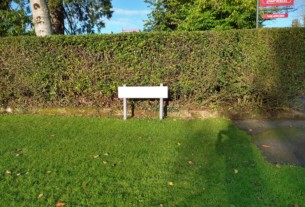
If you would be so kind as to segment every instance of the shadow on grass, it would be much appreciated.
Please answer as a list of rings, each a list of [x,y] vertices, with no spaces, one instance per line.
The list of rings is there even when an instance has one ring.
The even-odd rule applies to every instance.
[[[249,138],[245,133],[238,130],[234,125],[230,123],[226,126],[213,129],[211,123],[207,122],[194,122],[189,122],[188,131],[189,136],[186,137],[177,157],[175,165],[175,171],[172,179],[177,182],[177,188],[182,188],[175,191],[176,194],[180,194],[180,190],[188,193],[188,195],[183,195],[175,197],[178,202],[171,203],[176,206],[264,206],[270,204],[274,204],[272,194],[262,176],[256,162],[257,158],[253,153],[251,144]],[[181,168],[186,165],[189,165],[189,169]],[[205,127],[202,123],[206,123]],[[218,129],[225,129],[220,131]]]
[[[262,205],[269,201],[264,201],[266,196],[270,198],[272,197],[271,192],[269,192],[268,187],[262,176],[260,171],[257,167],[256,159],[258,158],[253,155],[252,147],[249,138],[245,134],[240,132],[234,125],[230,124],[226,130],[222,130],[218,133],[215,148],[218,155],[221,156],[224,161],[225,168],[224,175],[224,184],[226,187],[228,199],[228,204],[233,205],[241,206],[245,206]]]

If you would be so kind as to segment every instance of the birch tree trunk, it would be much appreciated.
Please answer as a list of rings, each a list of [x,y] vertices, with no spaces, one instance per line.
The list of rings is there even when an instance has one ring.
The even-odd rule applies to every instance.
[[[35,32],[37,36],[42,36],[51,35],[52,33],[52,29],[50,20],[49,11],[46,2],[46,0],[30,0],[31,8],[33,15],[33,21],[35,29]]]

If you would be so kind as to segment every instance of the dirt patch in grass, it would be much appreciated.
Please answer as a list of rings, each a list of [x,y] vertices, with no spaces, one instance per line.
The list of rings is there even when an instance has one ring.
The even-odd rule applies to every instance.
[[[265,156],[266,160],[274,164],[293,164],[305,167],[305,120],[244,120],[240,121],[235,121],[236,126],[243,130],[252,135],[252,142],[261,150],[263,155]]]

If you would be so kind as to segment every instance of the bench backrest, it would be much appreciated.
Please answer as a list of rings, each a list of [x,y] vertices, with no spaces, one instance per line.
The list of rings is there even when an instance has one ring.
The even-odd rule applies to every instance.
[[[118,87],[118,97],[121,98],[131,98],[135,99],[150,98],[168,98],[168,87],[166,86],[131,86],[125,86],[123,87]]]

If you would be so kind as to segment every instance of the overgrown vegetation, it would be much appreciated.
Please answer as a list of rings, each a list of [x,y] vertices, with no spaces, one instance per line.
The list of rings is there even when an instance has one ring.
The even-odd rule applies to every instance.
[[[148,15],[148,19],[145,24],[145,29],[149,31],[192,31],[215,30],[240,29],[251,29],[256,28],[256,20],[257,0],[240,0],[220,1],[198,0],[143,0],[148,4],[152,11]],[[269,13],[280,13],[292,11],[294,7],[260,7],[259,12],[258,21],[259,27],[262,27],[264,22],[272,19],[264,19],[262,14]]]
[[[305,172],[303,168],[289,165],[273,166],[265,162],[256,146],[250,143],[249,136],[235,127],[231,122],[224,120],[188,121],[131,120],[127,122],[120,120],[108,119],[29,116],[1,116],[0,117],[0,180],[0,206],[55,206],[55,204],[67,206],[218,206],[304,206],[305,178]]]
[[[34,106],[100,106],[115,107],[119,102],[117,98],[117,87],[124,84],[131,85],[156,85],[163,84],[169,86],[170,94],[170,104],[178,106],[198,107],[207,106],[220,106],[225,105],[236,106],[257,107],[261,109],[276,109],[286,107],[291,99],[304,92],[305,64],[305,30],[300,27],[290,29],[234,30],[227,31],[156,33],[142,33],[107,35],[77,36],[54,36],[46,38],[26,37],[18,37],[2,38],[0,42],[0,102],[4,107],[14,105],[29,107]]]
[[[31,19],[28,15],[29,11],[29,7],[27,1],[25,0],[12,1],[10,0],[6,0],[4,1],[0,1],[0,36],[11,36],[22,35],[31,34],[30,27],[31,23]]]

